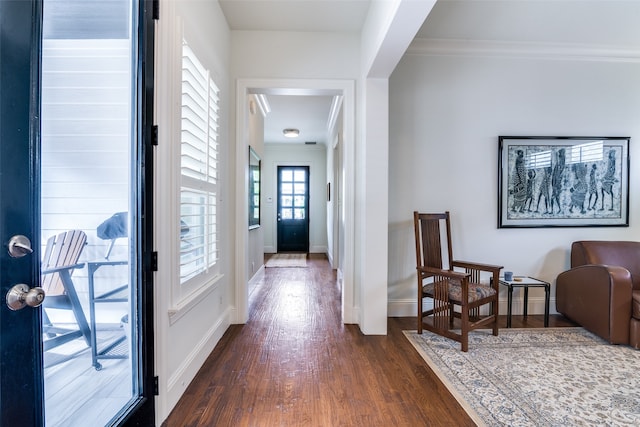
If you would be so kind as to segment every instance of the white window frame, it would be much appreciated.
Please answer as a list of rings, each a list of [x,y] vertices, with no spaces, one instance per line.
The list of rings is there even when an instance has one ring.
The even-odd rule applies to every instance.
[[[220,92],[209,71],[200,62],[186,41],[183,39],[180,60],[180,127],[179,164],[176,172],[179,185],[177,187],[177,200],[179,207],[177,264],[178,268],[177,286],[178,301],[174,301],[176,310],[191,304],[192,300],[202,296],[201,291],[213,290],[215,283],[220,279],[219,244],[219,215],[217,203],[219,188],[218,176],[219,138]],[[181,235],[183,214],[183,191],[202,194],[208,201],[197,206],[206,211],[203,217],[205,221],[198,224],[191,218],[184,218],[190,227],[185,236]],[[192,250],[195,243],[201,251],[195,258],[201,261],[195,270],[187,275],[182,265],[184,254]],[[191,147],[193,155],[189,157],[183,148]],[[188,86],[184,83],[190,75],[192,83]],[[184,114],[188,110],[189,118]]]

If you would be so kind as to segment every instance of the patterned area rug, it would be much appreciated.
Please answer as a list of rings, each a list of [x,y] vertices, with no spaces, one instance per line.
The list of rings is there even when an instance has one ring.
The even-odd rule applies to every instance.
[[[501,329],[497,338],[488,331],[480,330],[470,333],[469,353],[462,353],[459,343],[425,331],[421,336],[413,331],[404,331],[405,335],[474,421],[482,426],[640,426],[640,351],[626,346],[611,345],[581,328],[548,328],[544,329]]]
[[[307,267],[307,253],[279,253],[273,255],[267,262],[264,267]]]

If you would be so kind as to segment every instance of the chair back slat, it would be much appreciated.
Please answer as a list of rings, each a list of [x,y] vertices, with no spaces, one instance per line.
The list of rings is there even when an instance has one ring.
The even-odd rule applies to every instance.
[[[449,216],[449,212],[433,214],[429,214],[414,212],[414,227],[416,234],[416,245],[417,265],[442,269],[443,267],[443,249],[442,242],[443,232],[446,232],[447,254],[449,258],[448,263],[451,259]]]
[[[44,253],[44,257],[42,263],[42,269],[43,273],[41,281],[41,286],[47,295],[59,295],[64,294],[64,287],[59,272],[46,273],[47,270],[63,267],[71,266],[77,264],[81,253],[86,243],[86,234],[80,230],[70,230],[49,238]]]

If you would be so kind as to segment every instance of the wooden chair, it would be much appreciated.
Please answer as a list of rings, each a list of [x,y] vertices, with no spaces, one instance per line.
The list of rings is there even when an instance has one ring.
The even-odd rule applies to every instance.
[[[86,234],[79,230],[70,230],[49,238],[45,250],[42,263],[41,286],[44,290],[46,295],[43,304],[43,330],[46,338],[44,342],[44,351],[48,350],[78,338],[83,337],[89,347],[91,337],[89,325],[81,305],[71,277],[73,270],[84,267],[83,263],[77,263],[86,242]],[[46,309],[63,309],[72,311],[76,320],[78,327],[74,329],[65,328],[54,326],[46,313]]]
[[[499,272],[504,267],[454,260],[452,252],[450,218],[449,212],[441,213],[424,213],[414,212],[418,292],[418,334],[424,329],[460,342],[462,351],[468,351],[468,335],[471,330],[492,325],[493,335],[498,336],[498,325],[497,321],[498,305]],[[433,308],[423,311],[423,298],[430,298],[433,302]],[[480,284],[481,272],[489,273],[490,284]],[[480,307],[489,304],[489,314],[480,314]],[[454,318],[459,318],[459,332],[454,327]],[[446,248],[440,243],[444,240]],[[442,267],[445,260],[446,268]]]

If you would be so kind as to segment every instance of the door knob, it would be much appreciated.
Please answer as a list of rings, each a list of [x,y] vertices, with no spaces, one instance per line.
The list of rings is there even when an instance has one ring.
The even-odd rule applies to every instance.
[[[25,284],[17,284],[10,289],[6,296],[6,302],[8,307],[12,310],[17,311],[27,306],[34,307],[41,305],[45,297],[45,293],[43,289],[39,287],[29,288],[29,286]]]
[[[22,235],[14,235],[8,243],[8,251],[11,257],[15,258],[19,258],[29,254],[33,253],[33,249],[31,247],[31,242],[26,236]]]

